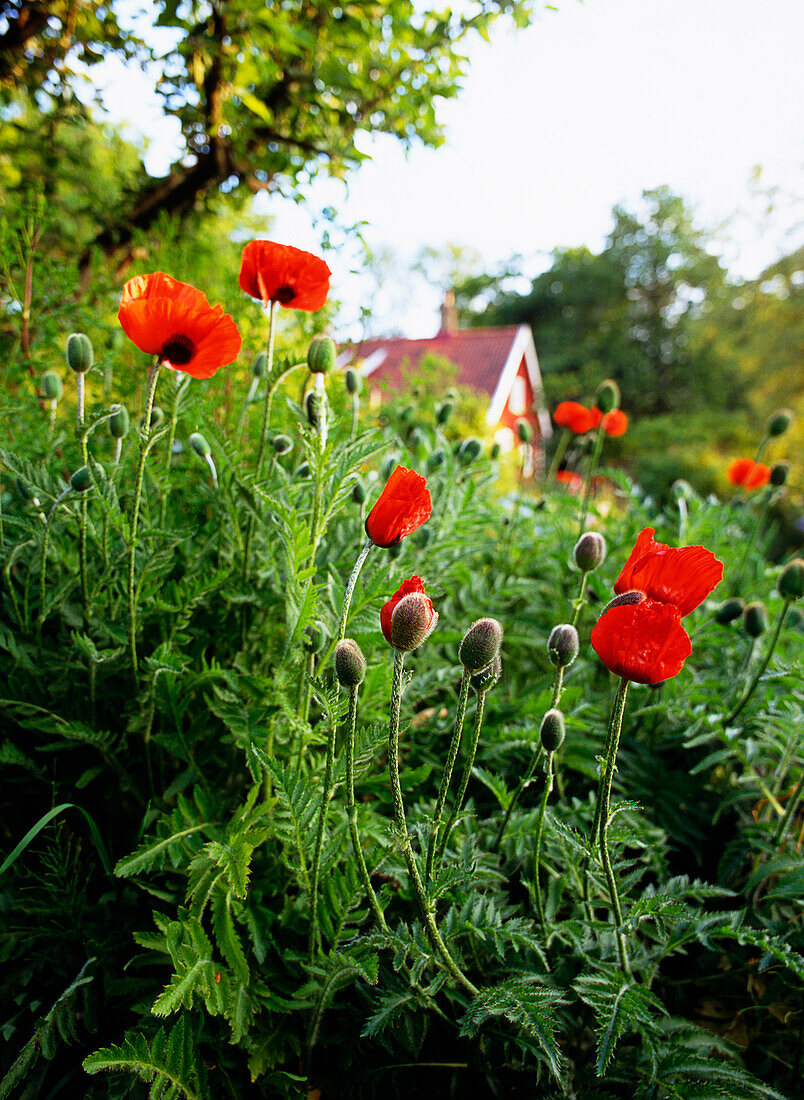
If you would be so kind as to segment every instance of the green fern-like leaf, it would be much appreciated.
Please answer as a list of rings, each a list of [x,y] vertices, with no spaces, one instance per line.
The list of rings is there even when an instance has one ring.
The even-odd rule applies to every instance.
[[[137,1032],[128,1032],[121,1044],[104,1048],[88,1056],[83,1063],[85,1071],[92,1074],[108,1071],[122,1071],[136,1074],[143,1082],[151,1085],[150,1096],[153,1100],[177,1100],[182,1097],[192,1100],[204,1100],[207,1095],[205,1072],[196,1051],[191,1029],[186,1017],[182,1016],[168,1033],[160,1028],[150,1040]]]
[[[473,1036],[489,1018],[502,1016],[524,1029],[537,1043],[538,1051],[556,1080],[561,1081],[562,1057],[555,1034],[556,1028],[555,1007],[566,1002],[560,989],[515,977],[493,987],[481,989],[477,997],[473,1000],[462,1021],[460,1035]]]
[[[624,981],[618,971],[583,975],[573,985],[581,999],[592,1007],[596,1016],[597,1054],[596,1070],[599,1075],[603,1075],[613,1055],[617,1043],[624,1033],[638,1031],[647,1041],[653,1036],[655,1016],[665,1011],[656,997],[646,988],[630,981]]]

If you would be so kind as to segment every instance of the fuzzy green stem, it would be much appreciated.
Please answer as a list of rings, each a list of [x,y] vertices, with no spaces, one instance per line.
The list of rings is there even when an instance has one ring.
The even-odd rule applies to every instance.
[[[792,793],[789,800],[783,816],[780,820],[773,838],[773,845],[776,846],[780,845],[784,839],[787,829],[790,820],[804,788],[804,771]]]
[[[573,613],[569,623],[574,627],[577,626],[578,620],[585,604],[585,592],[589,575],[588,572],[584,572],[581,577],[581,581],[578,594],[573,604]]]
[[[363,546],[357,558],[345,590],[339,626],[337,641],[339,642],[344,639],[347,625],[349,612],[352,599],[357,580],[370,550],[375,544],[370,537]]]
[[[245,426],[246,420],[250,406],[253,401],[258,389],[260,378],[254,377],[251,382],[241,409],[235,430],[234,437],[236,443],[240,440]]]
[[[451,833],[461,809],[466,793],[479,742],[485,706],[486,691],[478,692],[476,710],[469,748],[459,789],[438,850],[437,863],[441,863]]]
[[[464,668],[460,684],[457,708],[451,740],[442,776],[430,830],[428,841],[425,870],[425,885],[428,885],[431,877],[439,831],[441,826],[444,807],[460,745],[462,735],[471,677],[470,669]]]
[[[164,481],[160,511],[160,526],[164,527],[166,520],[170,483],[173,450],[182,394],[189,383],[190,376],[186,374],[183,380],[177,373],[176,378],[176,387],[173,397],[170,422],[165,460]]]
[[[600,780],[598,795],[599,812],[599,844],[601,860],[608,885],[615,925],[615,935],[621,968],[627,977],[630,973],[630,965],[624,935],[622,931],[623,918],[621,905],[608,847],[608,828],[609,824],[611,791],[629,682],[624,676],[621,680],[613,705],[610,726],[611,733],[606,758]]]
[[[399,733],[403,670],[405,653],[395,649],[393,672],[389,728],[389,769],[395,828],[418,904],[426,935],[435,953],[441,957],[448,971],[466,991],[475,996],[478,990],[463,973],[453,958],[437,927],[430,903],[427,898],[410,841],[406,821],[399,771]]]
[[[82,494],[80,505],[79,534],[79,561],[82,602],[85,617],[89,616],[89,599],[87,573],[87,508],[88,504],[86,494]],[[84,430],[85,408],[85,381],[84,374],[79,372],[77,376],[77,432],[80,440],[82,465],[88,466],[88,453],[87,438]]]
[[[56,499],[48,514],[43,534],[42,555],[40,564],[39,583],[39,612],[37,624],[39,633],[41,633],[41,628],[44,621],[45,605],[45,590],[46,564],[49,541],[54,518],[59,506],[73,489],[69,484]]]
[[[311,916],[309,944],[309,956],[312,961],[319,946],[318,911],[318,891],[321,857],[329,806],[334,793],[333,780],[337,729],[334,720],[330,725],[328,733],[324,782],[310,880],[310,894]],[[350,709],[353,702],[350,696]]]
[[[569,429],[564,428],[558,443],[545,479],[545,483],[548,484],[555,479],[555,475],[562,460],[569,444],[572,434]]]
[[[578,537],[583,536],[587,517],[593,477],[599,461],[606,435],[602,420],[597,432],[587,474],[582,508],[579,520]]]
[[[753,677],[741,700],[723,720],[723,726],[728,726],[740,713],[746,705],[767,668],[779,638],[791,599],[785,601],[765,657]]]
[[[544,941],[546,946],[549,937],[539,877],[542,838],[544,821],[548,800],[553,788],[553,752],[547,752],[544,769],[545,783],[539,808],[534,843],[535,893],[538,917]]]
[[[359,688],[355,686],[350,688],[346,730],[346,793],[349,828],[360,877],[367,899],[376,922],[384,933],[390,934],[384,914],[372,885],[361,844],[357,820],[357,809],[354,785],[354,766],[358,694]]]
[[[161,361],[157,359],[152,372],[147,391],[144,418],[140,443],[140,452],[136,474],[131,518],[128,572],[129,650],[133,675],[136,680],[138,673],[138,662],[136,645],[137,619],[135,576],[135,563],[137,543],[137,531],[146,459],[152,443],[151,417],[153,408]]]

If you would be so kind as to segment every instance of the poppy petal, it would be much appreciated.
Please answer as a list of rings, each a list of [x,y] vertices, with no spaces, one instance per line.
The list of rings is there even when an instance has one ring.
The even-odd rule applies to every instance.
[[[637,683],[648,684],[660,683],[677,675],[692,652],[691,641],[681,622],[681,615],[675,606],[647,599],[637,604],[621,605],[610,609],[601,616],[591,633],[591,644],[604,665],[615,674]]]
[[[387,548],[396,544],[419,527],[429,519],[432,511],[430,494],[426,487],[426,479],[414,471],[400,466],[395,468],[377,501],[366,519],[365,528],[367,534],[378,546]]]
[[[243,250],[238,284],[249,296],[259,299],[266,305],[273,300],[286,307],[313,312],[319,310],[325,303],[329,292],[331,271],[327,265],[320,257],[295,247],[265,240],[256,240],[248,243]]]
[[[701,604],[720,582],[723,572],[723,565],[712,552],[700,546],[671,548],[654,540],[654,528],[645,528],[639,535],[635,546],[614,586],[615,593],[620,594],[635,589],[644,592],[649,599],[674,605],[684,617]]]
[[[394,610],[402,598],[412,593],[418,593],[425,594],[425,589],[421,578],[417,575],[413,575],[402,583],[392,597],[382,606],[380,614],[380,623],[382,632],[388,643],[392,645],[392,618]]]

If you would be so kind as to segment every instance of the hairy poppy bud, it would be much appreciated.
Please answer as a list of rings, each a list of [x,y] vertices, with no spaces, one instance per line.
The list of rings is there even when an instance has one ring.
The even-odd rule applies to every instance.
[[[601,616],[610,610],[614,608],[626,605],[633,605],[641,603],[647,598],[645,593],[639,590],[630,590],[626,592],[616,596],[605,606],[601,612]]]
[[[738,597],[732,597],[721,603],[715,612],[714,617],[717,623],[723,625],[727,625],[742,616],[745,608],[744,601]]]
[[[581,536],[575,545],[573,553],[575,562],[579,569],[585,573],[593,571],[599,567],[605,559],[607,548],[604,537],[599,532],[587,532]]]
[[[767,435],[771,437],[777,437],[785,434],[791,425],[793,420],[793,415],[791,411],[787,409],[781,409],[772,414],[768,420],[766,426]]]
[[[382,475],[386,480],[390,479],[391,475],[399,465],[397,455],[390,455],[385,461],[382,470]]]
[[[618,408],[620,404],[620,392],[618,384],[612,379],[605,379],[599,386],[597,390],[595,402],[601,413],[606,414]]]
[[[500,678],[502,671],[502,663],[499,653],[492,662],[485,668],[474,673],[470,678],[470,684],[474,691],[479,694],[484,693],[493,688]]]
[[[804,560],[799,557],[789,562],[781,572],[777,584],[777,589],[780,595],[787,600],[793,600],[801,598],[804,594]]]
[[[354,368],[347,368],[345,375],[345,384],[348,393],[353,396],[360,393],[362,385],[362,380],[360,374]]]
[[[209,443],[201,433],[195,432],[189,436],[189,443],[195,453],[201,458],[207,458],[211,453],[211,449]]]
[[[426,466],[427,473],[431,474],[445,464],[446,456],[444,450],[439,448],[428,458]]]
[[[773,465],[770,470],[770,483],[776,487],[780,487],[786,484],[789,473],[789,464],[785,462],[778,462]]]
[[[92,479],[89,470],[86,466],[82,466],[73,473],[70,479],[70,484],[72,489],[79,492],[84,492],[89,489],[92,483]]]
[[[320,401],[318,396],[313,390],[306,394],[304,401],[304,409],[308,422],[312,428],[317,429],[320,421]]]
[[[267,354],[265,351],[261,351],[256,355],[252,365],[252,374],[254,378],[261,379],[267,377]]]
[[[364,484],[361,480],[357,480],[353,486],[351,493],[351,498],[356,504],[361,505],[365,502],[367,494]]]
[[[540,728],[540,738],[545,751],[549,753],[556,751],[564,741],[565,735],[565,722],[563,713],[557,709],[551,709],[546,712],[542,720]]]
[[[287,453],[292,449],[293,443],[289,436],[281,433],[273,437],[272,446],[276,455],[283,455]]]
[[[479,619],[470,626],[460,644],[459,651],[459,659],[462,665],[471,672],[477,672],[487,667],[492,662],[499,652],[503,635],[502,627],[498,620],[489,617]]]
[[[454,405],[451,401],[447,400],[438,405],[436,409],[436,423],[442,426],[446,424],[450,418],[454,410]]]
[[[363,681],[366,671],[366,660],[357,642],[351,639],[345,639],[338,643],[335,652],[335,664],[336,676],[341,686],[350,689],[357,687]]]
[[[122,439],[127,435],[130,427],[130,420],[128,411],[125,406],[121,405],[111,406],[115,410],[108,421],[110,434],[116,439]]]
[[[531,442],[534,434],[532,425],[526,419],[519,419],[516,423],[516,429],[518,437],[521,442],[526,444]]]
[[[150,430],[152,431],[158,428],[165,421],[165,414],[163,409],[157,405],[152,407],[150,419]],[[145,425],[145,417],[143,416],[140,422],[140,426],[142,429]]]
[[[398,650],[409,652],[419,647],[435,629],[438,617],[429,598],[423,593],[414,592],[402,597],[393,610],[391,616],[391,645]]]
[[[309,370],[313,373],[328,373],[333,367],[336,360],[336,347],[332,338],[326,335],[316,335],[311,342],[307,354],[307,362]]]
[[[747,604],[743,613],[743,626],[746,634],[752,638],[758,638],[768,629],[768,618],[767,611],[761,600]]]
[[[579,653],[579,641],[576,628],[570,624],[560,624],[554,627],[549,637],[547,647],[549,659],[554,666],[564,669],[573,663]]]
[[[47,399],[53,401],[57,401],[61,398],[63,391],[63,385],[60,376],[54,371],[46,371],[42,376],[40,383],[43,395]]]
[[[302,636],[302,645],[306,652],[311,653],[319,653],[323,649],[326,639],[326,630],[324,624],[317,620],[314,620],[305,627]]]
[[[499,457],[501,453],[501,447],[500,443],[495,441],[492,445],[490,449],[489,455],[491,460],[496,461]]]
[[[459,460],[463,466],[470,466],[481,454],[483,449],[483,445],[481,440],[475,437],[470,437],[461,444],[458,454]]]
[[[73,333],[68,336],[66,348],[66,358],[68,366],[77,373],[85,373],[92,368],[94,360],[93,348],[89,337],[82,333]]]

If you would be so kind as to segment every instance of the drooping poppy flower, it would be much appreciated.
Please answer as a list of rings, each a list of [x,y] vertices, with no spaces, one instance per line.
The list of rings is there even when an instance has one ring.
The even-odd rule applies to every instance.
[[[590,634],[592,646],[604,665],[612,672],[631,681],[642,684],[657,684],[678,675],[692,651],[691,641],[681,622],[680,610],[672,604],[645,599],[638,603],[615,606],[603,613]]]
[[[367,534],[377,546],[387,548],[397,544],[427,521],[432,513],[431,499],[424,477],[399,465],[390,476],[380,496],[366,519],[365,528]]]
[[[579,474],[568,470],[558,470],[555,476],[557,482],[565,486],[569,493],[576,494],[581,491],[583,484],[583,480]]]
[[[148,354],[158,356],[166,367],[203,379],[213,376],[219,368],[233,361],[239,353],[241,340],[236,324],[220,305],[212,307],[203,293],[191,285],[181,282],[161,271],[128,280],[124,287],[118,314],[119,321],[126,334],[139,349]]]
[[[552,417],[558,426],[566,428],[576,434],[585,434],[596,426],[593,410],[573,401],[565,401],[558,405]]]
[[[382,633],[390,645],[407,650],[417,648],[429,635],[435,627],[438,617],[431,600],[426,595],[423,582],[417,574],[402,582],[390,600],[381,607],[380,622]],[[400,615],[406,606],[403,602],[409,596],[418,597],[411,609],[410,621],[403,624],[395,624],[395,614],[399,608]]]
[[[260,299],[266,307],[272,302],[277,302],[284,307],[313,312],[319,310],[325,303],[329,292],[331,272],[325,261],[311,253],[294,247],[265,240],[253,240],[243,248],[239,278],[239,286],[253,298]]]
[[[740,458],[731,463],[727,470],[727,478],[733,485],[749,490],[760,488],[768,482],[771,472],[769,467],[762,463],[757,463],[748,458]]]
[[[620,409],[615,409],[604,415],[596,406],[591,409],[594,419],[593,427],[598,427],[602,423],[603,429],[606,435],[613,438],[621,436],[626,432],[628,425],[628,419],[626,414]]]
[[[615,593],[620,594],[636,589],[644,593],[651,600],[675,606],[684,617],[701,604],[722,579],[723,565],[712,552],[699,545],[676,549],[654,541],[654,528],[644,528],[640,535],[614,586]]]

